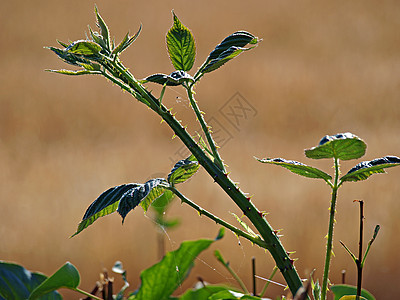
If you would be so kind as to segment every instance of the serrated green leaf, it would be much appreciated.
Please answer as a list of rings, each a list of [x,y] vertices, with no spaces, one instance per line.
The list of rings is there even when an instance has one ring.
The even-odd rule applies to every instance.
[[[296,174],[306,177],[310,178],[323,179],[327,181],[333,178],[328,174],[318,169],[304,164],[296,161],[283,159],[282,158],[266,159],[260,159],[256,158],[259,162],[277,165],[281,166],[287,169]]]
[[[208,68],[208,72],[213,70],[209,62],[214,61],[213,65],[218,61],[225,57],[226,60],[223,63],[227,62],[230,59],[226,58],[229,54],[234,55],[231,59],[241,53],[243,50],[238,53],[234,56],[235,49],[246,49],[242,48],[249,44],[256,45],[259,41],[259,39],[253,35],[245,31],[238,31],[225,38],[209,55],[206,60],[199,69],[194,77],[197,78],[200,74],[204,73],[204,69]]]
[[[97,56],[100,52],[102,50],[101,46],[94,42],[86,40],[79,40],[74,42],[69,46],[65,49],[65,51],[71,54],[77,55],[88,56],[88,57]]]
[[[0,299],[28,299],[30,293],[44,281],[47,279],[47,276],[39,273],[29,271],[23,267],[17,264],[8,262],[0,261]],[[57,291],[53,291],[41,297],[40,300],[58,300],[62,299],[61,295]]]
[[[139,184],[126,192],[121,199],[119,203],[117,211],[121,216],[124,222],[126,215],[133,209],[140,204],[146,213],[151,203],[160,196],[162,195],[168,185],[168,183],[165,179],[161,178],[155,178],[157,179],[152,179],[143,184]]]
[[[181,23],[173,11],[173,16],[174,24],[168,32],[166,38],[168,52],[172,63],[176,70],[189,71],[192,67],[195,61],[196,49],[194,38],[190,30]]]
[[[71,237],[75,236],[85,229],[99,218],[115,212],[118,208],[120,200],[125,196],[123,195],[139,185],[135,183],[132,184],[125,184],[111,188],[104,192],[89,206],[84,215],[82,220],[79,224],[76,232]]]
[[[331,287],[331,290],[334,294],[334,300],[338,300],[347,295],[356,295],[357,293],[357,287],[348,285],[335,285]],[[365,289],[362,289],[361,296],[368,300],[375,300],[375,297]]]
[[[338,134],[331,136],[326,136],[322,138],[318,146],[305,150],[305,155],[309,158],[315,159],[330,158],[336,158],[342,160],[347,160],[356,159],[362,157],[365,153],[366,149],[366,145],[364,141],[357,136],[349,132],[345,133]]]
[[[198,162],[195,157],[192,155],[187,158],[183,160],[178,161],[174,166],[170,173],[168,175],[168,182],[173,185],[176,184],[185,182],[187,180],[195,174],[198,170],[200,166]]]
[[[190,270],[194,264],[194,261],[199,254],[210,246],[215,240],[204,239],[194,241],[184,241],[177,250],[167,253],[160,262],[145,270],[141,274],[141,285],[135,299],[138,300],[154,300],[167,299],[182,283],[188,275]]]
[[[58,270],[51,276],[44,281],[33,291],[29,297],[29,300],[37,299],[39,297],[48,293],[56,290],[60,288],[64,288],[75,289],[79,286],[80,280],[80,276],[78,271],[71,263],[67,262]]]
[[[61,70],[45,70],[47,71],[60,74],[67,75],[77,76],[78,75],[96,74],[100,74],[102,73],[97,71],[81,70],[75,71],[63,69],[59,69]]]
[[[375,160],[361,162],[351,169],[349,171],[346,175],[342,176],[340,180],[343,182],[348,181],[354,181],[354,182],[358,181],[365,180],[374,174],[382,173],[386,173],[384,168],[394,167],[400,165],[400,158],[395,156],[385,156],[385,157],[374,159]]]
[[[112,49],[111,48],[111,42],[109,30],[106,24],[103,19],[99,14],[97,6],[95,6],[95,12],[97,19],[97,26],[100,28],[101,34],[108,50]]]
[[[251,49],[253,48],[243,48],[232,46],[230,48],[225,51],[219,56],[215,59],[212,60],[203,68],[202,73],[208,73],[217,69],[223,65],[230,60],[236,57],[244,51],[246,51]]]

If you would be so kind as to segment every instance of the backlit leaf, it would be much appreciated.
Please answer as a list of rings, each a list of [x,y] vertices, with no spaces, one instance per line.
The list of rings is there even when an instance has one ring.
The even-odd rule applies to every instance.
[[[99,54],[99,52],[103,49],[96,43],[91,41],[85,40],[79,40],[74,42],[69,46],[65,49],[66,52],[77,55],[90,56],[95,56]]]
[[[37,299],[39,297],[48,293],[56,290],[60,288],[64,288],[75,289],[79,286],[80,280],[80,276],[78,271],[71,263],[67,262],[58,270],[51,276],[41,283],[32,293],[29,298],[29,300]]]
[[[160,196],[162,195],[168,185],[167,181],[162,178],[156,178],[148,181],[144,184],[139,184],[126,192],[121,199],[117,210],[123,219],[123,222],[128,213],[133,209],[140,204],[145,211],[147,211],[152,202]]]
[[[251,49],[249,48],[242,48],[249,44],[252,45],[256,45],[259,41],[259,39],[250,33],[243,31],[238,31],[225,38],[209,55],[206,60],[196,73],[195,78],[205,73],[205,68],[209,72],[216,69],[224,63],[240,54],[245,49]],[[220,62],[218,61],[223,60]]]
[[[195,157],[192,155],[187,158],[183,160],[181,160],[176,163],[171,171],[168,176],[168,182],[171,184],[175,184],[184,182],[194,175],[198,170],[200,166],[198,162]]]
[[[44,281],[47,279],[47,276],[39,273],[33,272],[28,271],[23,267],[18,264],[0,261],[0,299],[27,299],[33,290],[37,287]],[[43,300],[58,300],[62,299],[61,295],[55,291],[42,296],[40,299]]]
[[[349,132],[345,133],[338,134],[331,136],[326,136],[322,138],[318,146],[305,150],[305,153],[308,158],[316,159],[329,158],[336,158],[342,160],[347,160],[356,159],[362,157],[365,153],[366,149],[366,145],[362,139],[357,136]]]
[[[282,158],[268,159],[260,159],[256,158],[259,162],[273,164],[281,166],[289,170],[294,173],[305,177],[312,178],[318,178],[323,179],[327,181],[333,178],[328,174],[318,169],[304,164],[296,161],[283,159]]]
[[[172,63],[176,70],[189,71],[192,67],[194,63],[195,59],[196,49],[194,38],[190,30],[181,23],[175,13],[173,13],[174,24],[168,32],[166,38],[168,52]]]
[[[85,229],[95,221],[99,218],[115,212],[118,208],[119,203],[125,193],[140,185],[134,183],[132,184],[125,184],[111,188],[104,192],[89,206],[84,215],[82,220],[79,224],[76,233],[71,236],[72,237],[78,234]]]
[[[230,60],[236,57],[244,51],[246,51],[251,49],[253,48],[243,48],[232,46],[229,48],[216,58],[212,60],[202,69],[202,73],[207,73],[216,70]]]
[[[203,239],[195,241],[184,241],[178,249],[172,252],[168,252],[160,262],[145,270],[141,274],[141,285],[135,299],[138,300],[154,300],[167,299],[182,283],[185,280],[194,264],[194,261],[199,254],[210,246],[215,240]]]
[[[379,158],[369,161],[365,161],[358,164],[356,166],[349,170],[349,172],[341,178],[341,182],[350,181],[358,181],[365,180],[369,177],[374,174],[382,173],[386,173],[384,168],[394,167],[400,165],[400,158],[395,156],[384,156],[386,157]]]

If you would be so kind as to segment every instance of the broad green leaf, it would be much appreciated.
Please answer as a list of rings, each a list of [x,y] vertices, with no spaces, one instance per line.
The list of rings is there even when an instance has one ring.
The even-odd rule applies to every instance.
[[[39,297],[48,293],[56,290],[60,288],[64,288],[75,289],[79,286],[80,280],[80,276],[78,271],[71,263],[67,262],[51,276],[44,281],[33,291],[29,297],[29,300],[33,299],[37,299]]]
[[[341,178],[341,182],[350,181],[354,181],[354,182],[358,181],[365,180],[369,177],[374,174],[382,173],[386,173],[384,168],[394,167],[400,165],[400,158],[395,156],[384,156],[386,157],[379,158],[369,161],[365,161],[358,164],[356,166],[349,170],[349,172]]]
[[[230,48],[225,51],[219,56],[216,58],[212,60],[202,69],[202,73],[208,73],[213,71],[217,69],[223,65],[230,60],[236,57],[244,51],[246,51],[251,49],[253,48],[243,48],[232,46]]]
[[[189,71],[192,67],[194,63],[195,59],[196,49],[194,38],[190,30],[181,23],[175,13],[173,13],[174,24],[168,32],[166,37],[167,47],[171,61],[176,70]]]
[[[318,146],[305,150],[305,155],[309,158],[315,159],[330,158],[336,158],[342,160],[347,160],[356,159],[362,157],[365,153],[366,149],[366,145],[364,141],[357,136],[351,133],[344,133],[331,136],[326,136],[322,138]]]
[[[103,19],[99,14],[97,6],[95,6],[95,12],[97,19],[97,25],[100,29],[103,40],[105,43],[108,51],[109,50],[111,49],[111,42],[109,30],[106,24]]]
[[[159,74],[154,74],[149,76],[143,80],[141,80],[141,83],[151,82],[169,86],[176,86],[180,85],[185,82],[193,82],[194,80],[192,76],[191,76],[187,73],[183,71],[175,71],[170,74],[170,75],[163,74],[157,73]]]
[[[162,195],[168,185],[167,181],[162,178],[155,178],[157,179],[152,179],[143,184],[139,184],[126,192],[121,199],[119,203],[117,211],[120,214],[124,221],[127,214],[138,205],[140,204],[146,213],[151,203],[160,196]]]
[[[334,294],[334,300],[338,300],[342,298],[343,296],[347,296],[356,295],[357,293],[357,288],[356,286],[344,285],[335,285],[331,287],[331,290]],[[362,289],[361,294],[361,296],[368,300],[375,300],[375,297],[370,293],[366,290]]]
[[[209,55],[206,60],[196,73],[195,78],[197,78],[200,74],[204,73],[204,69],[208,68],[209,71],[211,71],[210,66],[210,62],[212,61],[216,62],[224,57],[225,57],[235,49],[243,49],[247,44],[256,45],[259,41],[259,39],[253,35],[245,31],[238,31],[225,38]]]
[[[340,300],[357,300],[357,297],[356,295],[351,295],[353,296],[344,296],[339,299]],[[361,296],[358,298],[358,299],[363,300],[367,300],[367,299]]]
[[[95,221],[99,218],[115,212],[117,209],[120,201],[123,196],[128,192],[134,188],[140,186],[134,182],[133,184],[125,184],[111,188],[101,194],[88,208],[85,213],[81,222],[79,223],[77,231],[71,237],[75,236],[85,229]]]
[[[100,74],[102,73],[97,71],[81,70],[75,71],[63,69],[59,70],[45,70],[47,71],[60,74],[67,75],[77,76],[79,75],[96,74]]]
[[[0,299],[28,299],[30,293],[44,281],[47,279],[47,276],[39,273],[31,272],[27,270],[23,267],[17,264],[8,262],[0,261]],[[40,300],[58,300],[62,299],[61,295],[58,292],[54,291],[40,297]]]
[[[187,158],[183,160],[181,160],[176,163],[171,171],[168,176],[168,182],[173,185],[174,184],[180,183],[184,182],[194,175],[198,170],[200,166],[198,162],[195,157],[192,155]]]
[[[74,42],[69,46],[65,49],[65,51],[71,54],[86,56],[90,57],[98,55],[102,49],[97,43],[91,41],[85,40],[79,40]]]
[[[160,215],[164,213],[162,212],[165,212],[168,206],[171,202],[174,199],[175,195],[172,191],[169,190],[165,190],[163,194],[155,200],[152,202],[151,207]]]
[[[305,177],[314,178],[318,178],[323,179],[327,181],[333,178],[328,174],[318,169],[304,164],[296,161],[283,159],[282,158],[268,159],[261,159],[255,158],[259,161],[263,163],[267,163],[281,166],[289,170],[294,173]]]
[[[158,300],[167,299],[182,283],[185,280],[194,264],[194,261],[199,254],[210,246],[215,240],[203,239],[193,241],[184,241],[178,249],[172,252],[168,252],[160,262],[145,270],[141,274],[141,286],[135,298],[137,300]]]

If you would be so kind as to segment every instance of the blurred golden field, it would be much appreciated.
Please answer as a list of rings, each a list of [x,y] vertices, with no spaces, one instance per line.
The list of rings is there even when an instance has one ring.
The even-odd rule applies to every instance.
[[[97,6],[118,42],[129,29],[132,34],[143,24],[142,36],[122,55],[122,60],[138,79],[157,72],[169,73],[173,71],[165,48],[165,34],[172,24],[171,9],[193,31],[197,45],[196,68],[223,38],[237,30],[247,30],[264,40],[260,45],[202,79],[196,90],[200,108],[230,133],[230,139],[220,150],[231,172],[231,178],[240,182],[241,189],[254,195],[253,200],[259,209],[269,212],[268,220],[275,229],[283,228],[282,244],[299,258],[295,265],[304,279],[315,268],[317,278],[321,278],[324,260],[330,190],[323,182],[299,177],[277,167],[259,164],[253,157],[283,157],[305,162],[331,172],[331,161],[311,161],[305,158],[302,150],[316,145],[324,135],[349,131],[366,140],[368,147],[364,161],[390,154],[400,156],[400,3],[396,1],[181,1],[98,1]],[[140,208],[129,214],[123,226],[117,214],[102,218],[76,237],[69,239],[89,204],[108,187],[130,182],[143,182],[150,177],[167,174],[182,143],[172,138],[172,132],[155,114],[101,77],[69,77],[43,72],[47,69],[67,68],[45,46],[56,46],[56,38],[64,41],[82,39],[88,25],[95,26],[94,1],[2,1],[0,12],[1,52],[0,131],[0,260],[14,261],[30,269],[50,275],[67,260],[77,266],[82,276],[81,288],[91,290],[103,268],[110,269],[116,260],[121,260],[127,270],[132,290],[139,286],[139,272],[157,262],[157,230],[150,213],[146,217]],[[331,281],[340,284],[342,270],[347,269],[346,283],[356,284],[355,265],[339,243],[340,239],[355,251],[358,243],[358,208],[353,199],[365,200],[365,241],[369,239],[376,224],[381,224],[381,230],[367,260],[363,285],[379,299],[387,299],[395,295],[400,277],[400,261],[397,256],[400,250],[400,200],[400,169],[394,168],[385,175],[377,175],[364,182],[346,184],[339,191]],[[274,265],[269,254],[227,232],[224,239],[202,254],[181,290],[193,285],[198,276],[211,283],[235,283],[211,254],[217,247],[250,287],[251,257],[257,256],[257,275],[268,277]],[[181,225],[166,235],[167,249],[176,249],[184,239],[215,238],[219,227],[177,200],[168,212],[170,218],[180,217]],[[180,187],[182,192],[200,205],[232,223],[237,224],[230,212],[241,213],[202,170],[196,177]],[[235,127],[221,114],[221,107],[238,92],[254,107],[253,114],[240,119],[240,125]],[[183,89],[170,88],[164,102],[173,109],[193,133],[197,129]],[[270,289],[270,298],[285,292],[279,286]],[[359,161],[342,162],[344,173]],[[79,295],[63,291],[66,299],[77,299]],[[277,275],[276,280],[283,283],[283,279]]]

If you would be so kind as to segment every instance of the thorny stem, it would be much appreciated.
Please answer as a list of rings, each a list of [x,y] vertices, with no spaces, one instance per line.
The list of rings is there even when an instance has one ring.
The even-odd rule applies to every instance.
[[[330,264],[332,253],[333,234],[335,219],[335,215],[337,196],[338,185],[339,173],[339,161],[336,157],[334,161],[335,167],[335,174],[334,183],[332,189],[332,194],[330,210],[330,215],[328,231],[326,252],[324,272],[323,277],[323,281],[321,293],[321,299],[326,299],[326,295],[328,290],[328,280]]]
[[[112,81],[121,87],[121,81],[133,89],[133,91],[127,91],[140,101],[146,104],[159,115],[166,122],[185,145],[214,180],[227,194],[250,220],[260,234],[265,243],[265,247],[273,257],[277,266],[284,277],[293,295],[295,295],[298,289],[302,286],[302,282],[293,264],[293,260],[289,258],[288,254],[281,243],[277,234],[272,228],[263,215],[253,204],[250,200],[228,176],[228,174],[218,165],[209,158],[180,123],[163,104],[159,103],[159,101],[139,83],[127,69],[118,62],[107,60],[104,65],[111,74],[120,80]]]
[[[267,245],[259,236],[255,237],[243,231],[221,219],[204,209],[186,197],[182,194],[174,187],[170,187],[169,189],[176,195],[181,199],[181,201],[187,204],[196,210],[200,215],[204,215],[206,216],[217,223],[217,224],[221,225],[235,233],[238,237],[239,236],[243,237],[247,239],[251,242],[258,245],[263,248],[267,248]]]
[[[204,119],[203,115],[199,109],[197,102],[194,98],[193,96],[194,92],[193,90],[193,86],[189,86],[191,87],[186,87],[188,96],[192,107],[200,124],[208,142],[213,154],[213,156],[221,170],[225,172],[225,169],[221,158],[214,141],[210,133],[210,130]]]

